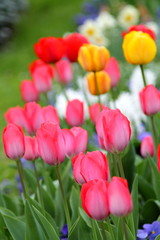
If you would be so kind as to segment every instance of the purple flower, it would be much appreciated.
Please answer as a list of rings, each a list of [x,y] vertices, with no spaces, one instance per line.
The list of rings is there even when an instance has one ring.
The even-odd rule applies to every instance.
[[[137,137],[140,142],[146,137],[149,136],[151,136],[151,133],[149,132],[143,132],[139,134],[138,137]]]
[[[145,224],[143,225],[143,229],[141,229],[143,230],[139,229],[137,235],[137,240],[144,240],[147,238],[145,237],[149,237],[146,239],[153,240],[159,235],[160,235],[160,223],[159,221],[155,221],[151,224]]]
[[[61,235],[60,240],[68,240],[68,228],[67,224],[64,224],[61,230],[62,236]]]

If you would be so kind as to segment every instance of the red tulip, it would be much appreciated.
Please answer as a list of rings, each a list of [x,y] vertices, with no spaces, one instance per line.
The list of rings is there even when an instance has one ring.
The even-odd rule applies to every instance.
[[[97,220],[101,220],[106,218],[109,214],[110,210],[109,212],[108,193],[108,184],[106,181],[102,180],[92,180],[82,185],[81,194],[82,206],[87,214],[92,218]]]
[[[63,162],[65,158],[65,146],[63,134],[59,126],[56,124],[52,122],[46,122],[41,125],[41,126],[37,131],[37,135],[36,133],[38,143],[38,147],[39,153],[42,158],[46,163],[50,165],[54,165],[59,164]]]
[[[80,127],[74,127],[70,129],[71,132],[74,136],[74,154],[79,154],[77,153],[84,152],[86,150],[88,141],[88,132],[84,129]]]
[[[42,108],[43,122],[50,121],[52,121],[56,123],[56,124],[60,124],[60,120],[58,116],[56,108],[50,105],[47,106]]]
[[[111,88],[116,87],[120,79],[120,70],[118,62],[114,57],[111,57],[109,60],[109,61],[104,70],[105,71],[107,72],[111,80]]]
[[[68,59],[72,62],[76,62],[78,57],[78,53],[81,46],[86,43],[89,43],[86,37],[78,33],[73,33],[65,37],[66,51],[66,55]]]
[[[73,78],[73,74],[72,67],[69,61],[67,60],[63,60],[63,59],[59,61],[55,64],[55,66],[58,76],[59,83],[60,81],[63,84],[67,84],[71,82]]]
[[[132,31],[139,31],[149,34],[151,37],[152,38],[155,40],[156,40],[156,36],[154,32],[149,28],[142,24],[138,25],[134,25],[129,28],[128,31],[123,31],[122,34],[123,37],[128,33]]]
[[[32,81],[28,80],[24,80],[21,82],[20,89],[22,98],[25,102],[38,101],[39,95],[34,83]]]
[[[94,151],[92,152],[87,152],[87,154],[80,153],[72,159],[72,164],[74,177],[76,181],[80,184],[82,184],[91,180],[97,179],[101,179],[106,180],[108,181],[110,176],[109,169],[108,161],[106,157],[102,152],[98,151]]]
[[[144,157],[147,157],[147,154],[151,156],[154,156],[154,145],[153,140],[151,136],[147,136],[142,140],[140,148],[141,155]]]
[[[83,102],[79,101],[81,100],[76,99],[75,100],[69,101],[68,102],[66,110],[66,119],[67,123],[71,126],[79,126],[83,124],[84,122],[84,107]]]
[[[35,52],[40,59],[47,63],[54,63],[60,60],[63,56],[65,51],[64,40],[61,38],[49,37],[45,37],[45,38],[38,39],[40,40],[34,45],[34,48]]]
[[[104,105],[100,105],[99,103],[96,103],[89,106],[89,113],[91,121],[95,124],[97,120],[100,113],[105,107]]]
[[[23,157],[27,160],[34,160],[38,158],[39,156],[38,149],[38,145],[37,140],[34,136],[33,138],[29,136],[25,136],[24,141],[25,139],[25,152]]]
[[[156,88],[151,84],[149,85],[148,85],[140,91],[139,95],[140,99],[141,106],[143,113],[150,116],[155,114],[159,112],[160,112],[160,93],[157,88]]]
[[[129,191],[127,181],[124,179],[117,177],[113,177],[111,182],[109,183],[108,190],[109,205],[110,213],[117,216],[124,216],[131,212],[133,207],[132,203],[132,199]]]
[[[11,159],[16,159],[14,160],[21,158],[24,154],[25,151],[24,136],[22,129],[18,125],[10,123],[4,128],[2,137],[3,139],[4,150],[7,157]]]
[[[117,153],[121,152],[125,149],[129,142],[131,135],[131,130],[130,123],[126,116],[125,116],[121,113],[119,109],[113,110],[106,108],[100,113],[100,114],[97,120],[96,125],[96,129],[98,136],[99,142],[102,148],[106,149],[108,151],[113,153]]]
[[[29,67],[30,73],[33,79],[33,81],[39,93],[47,92],[48,91],[52,89],[52,80],[54,76],[54,69],[51,65],[47,64],[41,60],[36,60],[32,62],[32,63]]]
[[[158,170],[160,173],[160,144],[158,145],[157,156],[157,164]]]

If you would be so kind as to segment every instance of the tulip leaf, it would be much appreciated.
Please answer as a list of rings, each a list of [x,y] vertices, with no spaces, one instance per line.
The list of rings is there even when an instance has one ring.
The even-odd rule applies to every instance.
[[[77,231],[75,231],[77,228],[78,227],[78,224],[80,219],[80,216],[78,217],[77,220],[74,222],[74,224],[72,225],[71,229],[70,229],[69,236],[68,237],[70,240],[75,239],[76,236],[77,236]],[[75,233],[76,232],[76,233]],[[76,234],[76,235],[75,235]]]
[[[151,199],[147,201],[144,205],[142,209],[142,215],[145,222],[149,222],[150,223],[154,221],[154,220],[158,218],[160,210],[159,206],[157,205],[156,201],[155,201],[152,199]]]
[[[159,198],[160,200],[160,173],[158,172],[158,168],[154,161],[153,160],[150,156],[148,156],[148,160],[152,171],[152,183],[158,200]]]
[[[79,211],[80,215],[87,225],[87,226],[91,228],[92,226],[90,217],[86,214],[82,208],[79,208]]]
[[[31,189],[32,189],[33,192],[35,192],[35,190],[37,187],[36,179],[34,174],[33,170],[27,168],[23,168],[24,173],[28,188]]]
[[[156,240],[160,240],[160,234],[154,239]]]
[[[123,219],[119,218],[117,226],[117,233],[116,240],[124,239],[123,238],[123,232],[124,234],[123,227],[122,220]]]
[[[92,230],[93,232],[93,230],[87,226],[86,222],[82,219],[82,218],[81,216],[78,224],[78,237],[77,239],[77,235],[75,239],[72,238],[71,240],[76,240],[74,239],[81,240],[93,240]],[[70,238],[68,239],[70,240]]]
[[[4,204],[5,207],[13,212],[14,212],[17,216],[19,212],[18,205],[19,207],[18,203],[18,199],[14,197],[8,196],[10,195],[2,194],[2,196]]]
[[[80,203],[80,194],[78,190],[78,189],[75,188],[75,186],[72,186],[72,188],[70,196],[70,204],[72,212],[72,222],[73,222],[77,219],[78,215],[78,210]]]
[[[138,194],[138,175],[136,175],[134,179],[134,181],[132,187],[132,193],[133,207],[133,211],[130,215],[129,217],[130,219],[131,224],[129,225],[131,225],[131,229],[133,229],[133,224],[135,229],[135,235],[137,232],[138,227],[139,221],[138,223],[139,215],[139,209]],[[134,224],[133,222],[134,219]]]
[[[52,198],[48,191],[44,189],[44,188],[40,186],[42,194],[42,196],[44,204],[45,210],[53,216],[55,215],[55,210],[54,212],[55,207],[54,198]]]
[[[152,185],[147,181],[146,180],[146,179],[139,175],[138,178],[138,184],[139,192],[142,196],[144,199],[145,200],[156,198],[156,196]]]
[[[135,240],[135,237],[132,233],[130,229],[127,224],[125,224],[128,238],[127,239],[131,240]]]

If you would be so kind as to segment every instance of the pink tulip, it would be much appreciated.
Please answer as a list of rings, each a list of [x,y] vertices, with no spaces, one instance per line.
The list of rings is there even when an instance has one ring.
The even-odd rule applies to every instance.
[[[141,155],[144,157],[147,157],[147,154],[151,156],[154,156],[154,145],[153,140],[151,136],[147,136],[142,140],[140,148]]]
[[[97,120],[96,125],[96,129],[98,136],[99,142],[102,148],[106,149],[109,152],[113,153],[117,153],[121,152],[125,149],[129,142],[131,135],[131,130],[130,123],[126,116],[125,116],[121,113],[119,109],[114,110],[106,108],[105,108],[100,114]]]
[[[38,147],[39,153],[42,158],[46,163],[50,165],[54,165],[59,164],[63,162],[65,158],[65,146],[63,134],[59,126],[59,125],[56,124],[52,122],[46,122],[41,125],[41,126],[37,131],[37,135],[36,133],[38,143]]]
[[[149,85],[148,85],[140,91],[139,95],[140,99],[141,106],[143,113],[150,116],[155,114],[159,112],[160,112],[160,93],[157,88],[156,88],[151,84]]]
[[[82,184],[91,180],[97,179],[101,179],[106,180],[108,181],[110,177],[108,161],[106,157],[102,152],[98,151],[94,151],[92,152],[87,152],[87,154],[80,153],[72,159],[73,174],[76,181],[80,184]]]
[[[73,73],[71,65],[69,61],[67,60],[61,60],[55,64],[55,67],[57,71],[58,75],[58,79],[61,83],[66,84],[70,83],[72,81],[73,77]]]
[[[74,99],[76,100],[69,101],[67,105],[66,112],[66,119],[67,123],[71,126],[79,126],[83,124],[84,122],[84,109],[83,102],[79,101],[78,99]]]
[[[75,138],[72,132],[68,129],[62,129],[64,139],[65,147],[66,156],[68,156],[68,157],[73,155],[74,154],[75,144]]]
[[[82,206],[86,213],[92,218],[97,220],[101,220],[106,218],[109,214],[110,213],[109,209],[108,196],[108,184],[106,181],[102,180],[92,180],[82,185],[81,194]]]
[[[26,129],[28,133],[32,135],[35,134],[36,131],[44,121],[43,122],[43,117],[42,113],[41,106],[35,102],[29,102],[31,103],[26,103],[24,107],[24,112],[28,125],[27,124],[27,129]]]
[[[39,94],[33,82],[29,80],[24,80],[21,82],[20,89],[22,98],[25,102],[38,101],[39,95]]]
[[[80,127],[74,127],[70,129],[71,132],[74,136],[74,154],[79,154],[77,153],[84,152],[86,150],[88,141],[88,132],[84,129]]]
[[[120,70],[118,62],[114,57],[111,57],[107,65],[104,70],[105,71],[109,74],[111,81],[111,88],[116,87],[120,79]]]
[[[96,103],[89,106],[89,113],[91,121],[95,124],[100,113],[104,108],[106,106],[102,105],[100,107],[100,104],[98,103]]]
[[[24,141],[25,139],[25,152],[23,158],[25,158],[27,160],[34,160],[38,158],[39,156],[38,149],[38,145],[36,137],[25,136]]]
[[[10,123],[4,128],[2,137],[3,141],[4,149],[5,153],[8,158],[17,160],[23,156],[25,151],[24,136],[22,129],[18,125]]]
[[[52,80],[54,76],[54,70],[52,66],[48,64],[47,64],[41,60],[36,60],[32,62],[32,63],[29,67],[30,72],[34,82],[35,86],[39,93],[40,93],[46,92],[52,89]]]
[[[56,108],[50,105],[42,108],[43,122],[50,121],[52,121],[58,124],[60,124],[60,120],[58,116]]]
[[[118,216],[124,216],[131,212],[133,207],[132,200],[128,187],[127,181],[124,179],[117,177],[113,177],[111,182],[109,184],[108,189],[109,207],[111,214]]]

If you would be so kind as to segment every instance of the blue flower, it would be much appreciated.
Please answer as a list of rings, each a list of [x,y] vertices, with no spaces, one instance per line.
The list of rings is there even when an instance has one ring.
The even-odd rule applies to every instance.
[[[68,240],[68,228],[67,224],[64,224],[61,230],[62,236],[61,235],[60,240]]]
[[[160,236],[160,223],[159,221],[155,221],[151,224],[145,224],[143,225],[143,229],[141,229],[143,230],[139,229],[137,235],[137,240],[146,240],[146,238],[150,240],[154,240],[159,234]]]

